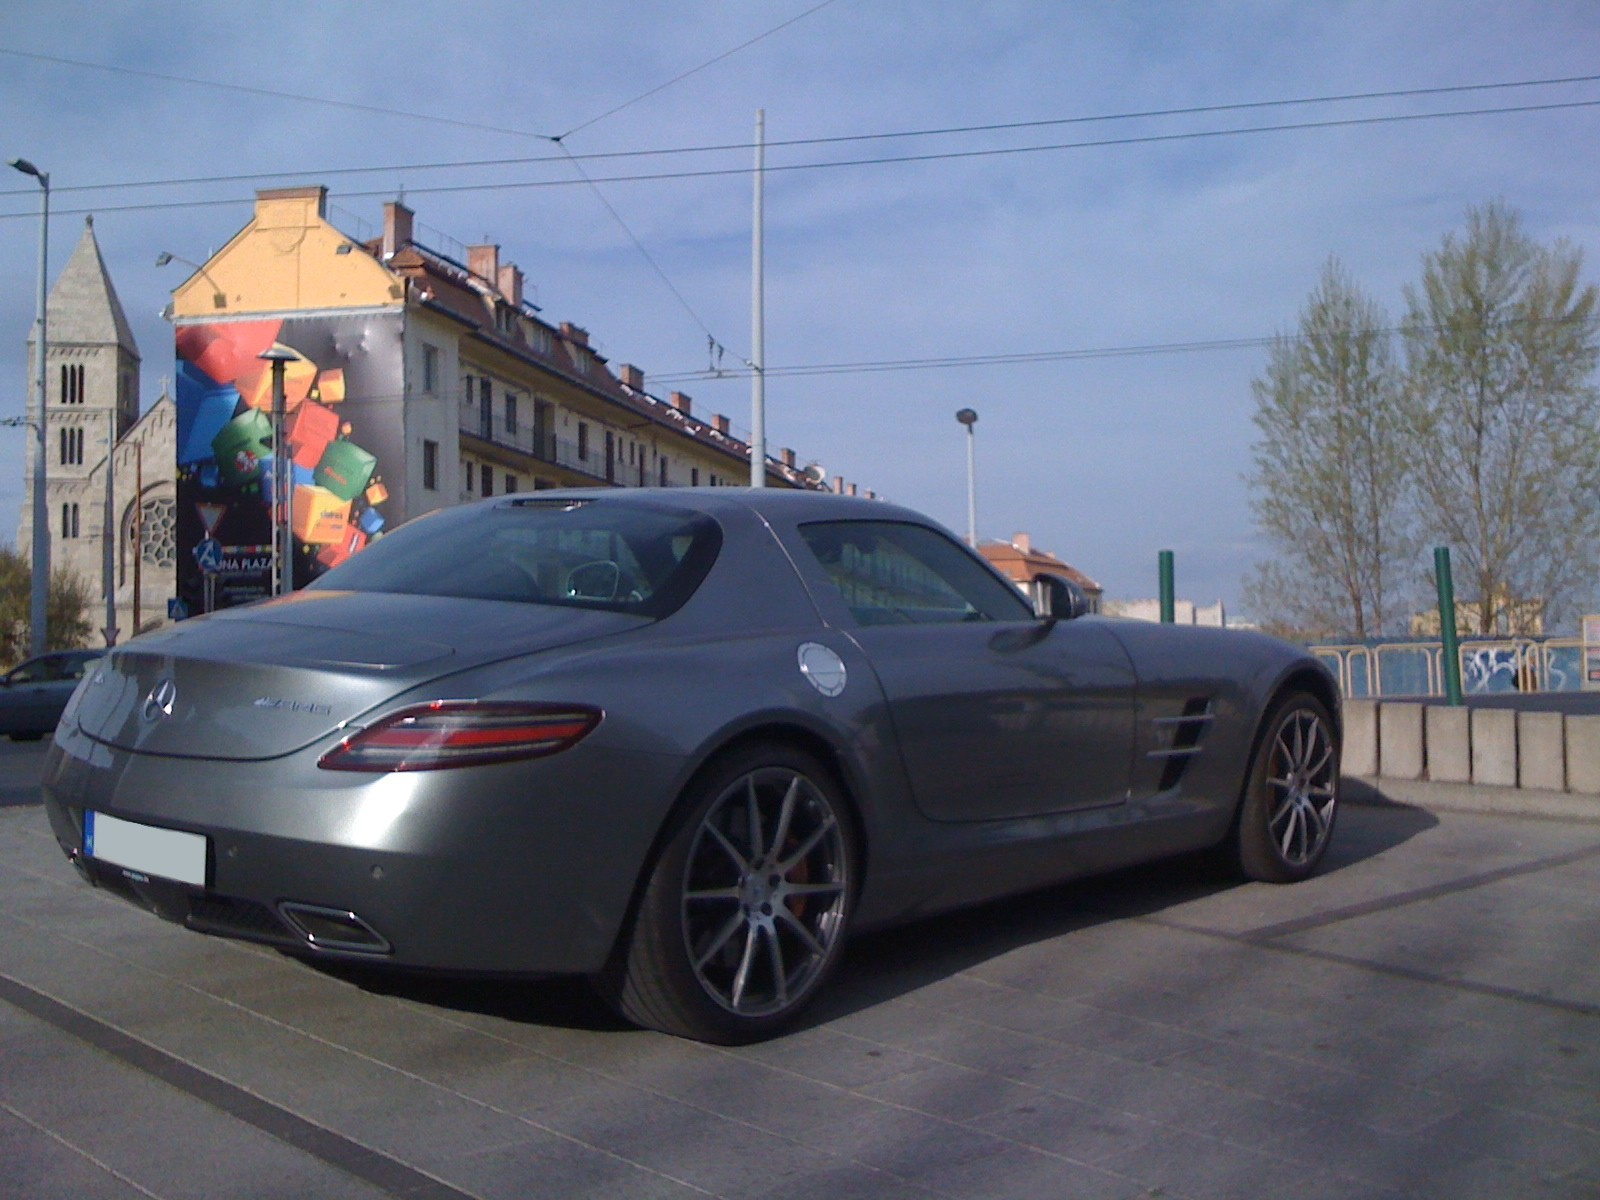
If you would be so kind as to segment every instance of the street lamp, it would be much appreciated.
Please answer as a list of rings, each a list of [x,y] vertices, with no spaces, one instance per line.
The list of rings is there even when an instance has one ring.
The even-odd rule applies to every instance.
[[[286,363],[297,360],[299,356],[289,349],[274,346],[257,356],[270,363],[272,376],[273,486],[272,518],[273,534],[273,566],[272,595],[277,596],[290,594],[294,591],[290,488],[292,481],[285,436],[285,391],[284,376]]]
[[[166,251],[161,251],[155,259],[155,267],[163,267],[174,261],[189,267],[206,279],[213,286],[213,307],[220,309],[226,307],[226,296],[204,267],[189,260]]]
[[[961,408],[956,415],[956,419],[967,429],[967,485],[968,541],[975,549],[977,545],[975,480],[975,444],[974,427],[978,419],[976,411],[970,408]]]
[[[47,649],[47,619],[50,564],[50,546],[46,492],[47,460],[47,423],[46,419],[48,330],[47,313],[49,175],[24,158],[9,160],[13,168],[36,179],[41,187],[41,213],[36,320],[36,431],[33,489],[32,568],[30,611],[31,654],[37,656]]]

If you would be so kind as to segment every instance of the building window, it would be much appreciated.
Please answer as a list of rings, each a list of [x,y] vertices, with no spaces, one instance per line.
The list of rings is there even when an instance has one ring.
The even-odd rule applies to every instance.
[[[491,497],[494,493],[493,480],[493,469],[486,464],[481,469],[482,494],[486,497]]]
[[[80,427],[69,427],[60,429],[60,464],[65,465],[81,465],[83,461],[84,443],[84,430]]]
[[[588,427],[587,423],[579,421],[578,426],[577,451],[580,461],[588,461]]]
[[[470,494],[474,489],[474,464],[470,461],[464,460],[462,464],[465,491]]]
[[[63,503],[62,508],[62,525],[61,536],[65,539],[76,539],[79,535],[79,505],[75,503]]]
[[[695,468],[691,468],[691,486],[698,487],[700,483],[700,473],[698,467]]]
[[[422,483],[424,490],[438,490],[438,474],[439,446],[437,442],[425,439],[422,444]]]
[[[508,435],[514,435],[517,431],[518,424],[517,399],[515,395],[508,393],[504,399],[504,408],[505,428]]]
[[[438,391],[439,379],[439,351],[437,347],[423,342],[422,349],[422,358],[423,390],[425,394],[434,394]]]
[[[81,364],[63,364],[60,369],[60,395],[62,404],[82,404],[85,399],[85,367]]]
[[[662,457],[659,461],[659,486],[664,487],[668,486],[668,466],[666,457]]]
[[[517,476],[508,473],[504,478],[503,485],[503,490],[505,494],[515,493],[518,489],[519,483]]]

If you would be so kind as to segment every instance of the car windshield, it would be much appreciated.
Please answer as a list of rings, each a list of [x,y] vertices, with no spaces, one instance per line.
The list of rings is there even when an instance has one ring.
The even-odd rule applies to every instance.
[[[720,527],[706,515],[660,507],[587,500],[513,499],[489,505],[441,510],[404,525],[307,586],[311,589],[404,593],[604,609],[660,619],[679,608],[697,588],[714,561],[721,544]]]

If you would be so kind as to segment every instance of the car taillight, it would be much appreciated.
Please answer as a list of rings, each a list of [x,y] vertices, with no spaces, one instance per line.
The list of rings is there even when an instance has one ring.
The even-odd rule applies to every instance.
[[[588,707],[442,701],[405,709],[347,738],[318,761],[323,769],[374,772],[430,770],[497,762],[556,754],[574,745],[600,724],[602,712]]]

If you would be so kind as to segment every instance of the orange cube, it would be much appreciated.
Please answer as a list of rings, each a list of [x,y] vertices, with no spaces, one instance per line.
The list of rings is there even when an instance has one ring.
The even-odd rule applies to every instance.
[[[294,536],[308,545],[327,545],[339,542],[345,535],[349,523],[350,501],[343,500],[326,489],[313,485],[301,484],[294,488],[292,507],[292,525]]]

